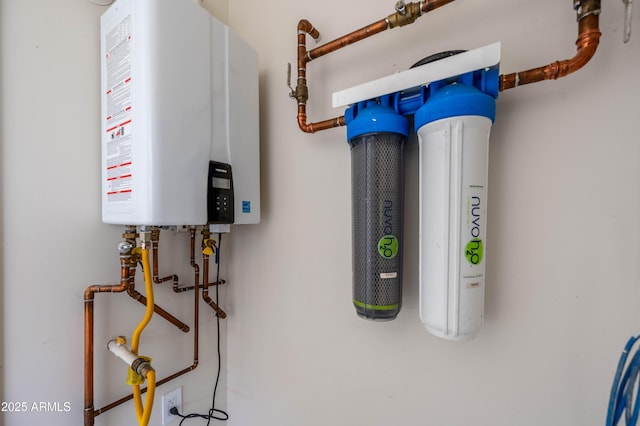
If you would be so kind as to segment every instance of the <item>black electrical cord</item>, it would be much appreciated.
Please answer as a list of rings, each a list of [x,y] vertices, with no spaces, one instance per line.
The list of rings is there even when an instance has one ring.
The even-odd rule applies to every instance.
[[[224,421],[228,420],[229,416],[227,412],[215,408],[215,400],[221,372],[221,361],[220,338],[220,317],[216,314],[217,338],[217,359],[218,365],[216,379],[213,392],[212,403],[211,409],[209,411],[209,416],[207,426],[209,425],[212,419]],[[220,255],[222,234],[218,232],[218,247],[216,253],[217,273],[216,271],[215,302],[218,306],[219,292],[220,270]],[[218,417],[213,414],[219,413],[224,417]]]
[[[225,421],[229,419],[228,413],[222,410],[215,408],[216,397],[221,371],[220,325],[220,317],[216,314],[217,340],[217,374],[213,390],[212,403],[210,410],[207,414],[198,414],[194,413],[186,415],[180,414],[175,407],[171,409],[171,413],[182,418],[178,426],[182,426],[184,421],[188,419],[198,418],[207,419],[207,426],[210,425],[211,420],[216,420]],[[218,306],[219,293],[220,269],[220,251],[222,234],[218,232],[218,245],[215,257],[217,265],[215,292],[215,302]],[[208,280],[208,276],[203,278]]]

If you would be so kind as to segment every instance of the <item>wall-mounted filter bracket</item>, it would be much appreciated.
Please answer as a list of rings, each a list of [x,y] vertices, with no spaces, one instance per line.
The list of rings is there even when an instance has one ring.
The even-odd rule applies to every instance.
[[[344,117],[347,125],[347,139],[350,140],[349,135],[355,126],[351,125],[360,112],[373,104],[376,104],[391,108],[397,113],[403,115],[413,115],[434,95],[441,89],[454,83],[476,88],[481,92],[494,98],[498,98],[499,88],[499,70],[497,66],[473,70],[457,75],[451,75],[446,78],[425,83],[419,86],[413,86],[407,89],[357,102],[351,105],[346,109]]]
[[[334,108],[357,104],[359,102],[427,85],[434,82],[445,81],[478,70],[484,70],[493,73],[497,76],[500,59],[501,44],[499,42],[487,46],[465,52],[404,71],[333,93],[332,98],[332,104]],[[498,89],[497,84],[495,88],[491,87],[486,88],[488,92],[494,92],[497,97]],[[493,85],[494,78],[487,79],[489,86]]]

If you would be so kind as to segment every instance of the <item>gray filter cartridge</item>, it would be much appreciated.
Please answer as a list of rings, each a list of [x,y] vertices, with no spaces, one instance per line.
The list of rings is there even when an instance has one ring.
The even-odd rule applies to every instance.
[[[358,316],[373,320],[390,320],[395,318],[400,311],[402,299],[402,271],[404,148],[408,133],[408,120],[387,105],[373,102],[348,109],[346,115],[351,155],[352,179],[352,239],[353,301]]]

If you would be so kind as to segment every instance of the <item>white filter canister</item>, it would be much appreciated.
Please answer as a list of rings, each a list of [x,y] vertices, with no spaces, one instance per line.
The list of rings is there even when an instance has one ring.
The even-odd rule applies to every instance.
[[[482,326],[484,311],[488,155],[489,137],[492,119],[482,116],[469,115],[446,118],[430,122],[417,129],[420,154],[420,248],[419,274],[420,284],[420,317],[427,330],[436,336],[453,340],[466,340],[474,338]]]

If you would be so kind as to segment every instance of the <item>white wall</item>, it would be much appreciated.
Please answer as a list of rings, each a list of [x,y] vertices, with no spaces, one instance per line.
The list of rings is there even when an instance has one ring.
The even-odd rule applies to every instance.
[[[15,426],[42,424],[57,426],[81,425],[83,416],[83,291],[89,284],[117,284],[120,275],[116,244],[120,239],[122,227],[103,225],[100,220],[99,55],[99,16],[105,9],[85,0],[33,1],[9,0],[0,2],[0,134],[2,158],[2,287],[2,342],[0,365],[4,365],[1,401],[28,403],[28,412],[14,413],[0,412],[0,425]],[[95,406],[99,408],[131,392],[125,382],[127,367],[105,350],[105,343],[110,336],[122,334],[130,337],[144,313],[144,307],[125,295],[99,295],[95,301],[96,341]],[[215,355],[215,321],[209,307],[201,304],[200,364],[195,371],[158,388],[151,424],[160,425],[160,396],[178,385],[183,387],[184,412],[208,412],[217,365]],[[192,334],[182,334],[159,317],[155,317],[142,336],[140,351],[152,357],[160,379],[192,364]],[[178,273],[187,285],[192,283],[187,235],[161,235],[161,274]],[[166,286],[156,286],[157,303],[193,327],[192,293],[175,294]],[[128,403],[96,418],[96,426],[135,424],[133,405]],[[30,411],[34,402],[70,404],[71,411],[41,413]],[[220,19],[226,20],[226,3],[210,0],[205,5],[224,14]],[[222,387],[218,394],[219,406],[225,406],[224,375]],[[138,290],[143,291],[142,279],[138,279]]]
[[[260,52],[262,113],[263,224],[238,230],[226,241],[229,287],[228,397],[229,425],[464,425],[595,425],[603,422],[611,378],[621,347],[639,323],[637,213],[640,203],[637,131],[640,107],[639,62],[640,26],[636,12],[632,43],[622,45],[622,2],[604,2],[602,46],[587,68],[565,79],[519,88],[501,94],[491,142],[486,324],[479,338],[469,343],[448,343],[424,332],[417,314],[417,143],[408,144],[404,307],[397,321],[380,324],[357,319],[351,304],[349,155],[342,128],[308,136],[297,129],[295,104],[284,85],[287,61],[296,64],[296,21],[307,17],[322,33],[326,42],[388,15],[394,2],[343,1],[252,1],[204,4],[228,22]],[[81,425],[82,413],[82,292],[88,284],[117,282],[118,263],[114,248],[122,229],[99,223],[99,130],[98,18],[103,9],[84,1],[0,1],[0,133],[2,160],[2,357],[2,401],[71,402],[71,413],[0,413],[0,425]],[[311,121],[342,114],[330,108],[330,92],[403,69],[430,53],[503,41],[503,72],[517,71],[574,55],[575,17],[567,1],[464,0],[430,13],[408,28],[395,29],[309,64]],[[208,409],[214,369],[214,320],[203,307],[200,367],[180,380],[188,412]],[[191,340],[157,318],[144,334],[142,347],[167,371],[190,364]],[[97,342],[115,334],[130,334],[143,311],[127,296],[96,296]],[[96,406],[127,393],[121,363],[102,352],[97,354]],[[184,235],[163,235],[163,269],[191,279],[184,258]],[[159,288],[159,303],[190,324],[191,301]],[[133,407],[129,404],[98,417],[97,425],[133,424]],[[224,408],[225,387],[218,394]],[[157,409],[151,423],[159,424]],[[159,395],[174,387],[165,384]]]
[[[617,359],[628,336],[638,331],[639,314],[638,211],[640,204],[638,122],[640,118],[640,24],[636,10],[632,42],[622,45],[623,2],[604,1],[601,18],[602,44],[591,64],[572,77],[502,92],[491,139],[486,308],[486,324],[477,339],[466,343],[452,343],[430,336],[419,323],[417,276],[417,143],[413,139],[407,148],[404,306],[397,321],[377,324],[358,319],[351,304],[350,168],[344,128],[308,135],[297,130],[295,102],[289,99],[285,81],[287,61],[296,66],[296,21],[307,17],[322,34],[324,43],[391,14],[394,3],[366,0],[309,2],[248,0],[229,3],[229,22],[258,50],[261,64],[261,112],[264,222],[256,229],[244,229],[233,236],[232,272],[237,284],[229,288],[228,383],[229,425],[470,425],[595,425],[604,423],[609,390]],[[395,29],[309,63],[310,122],[342,114],[329,108],[331,92],[403,69],[426,55],[444,50],[473,48],[502,40],[502,72],[519,71],[574,56],[577,31],[575,16],[569,1],[467,0],[449,4],[403,29]]]

